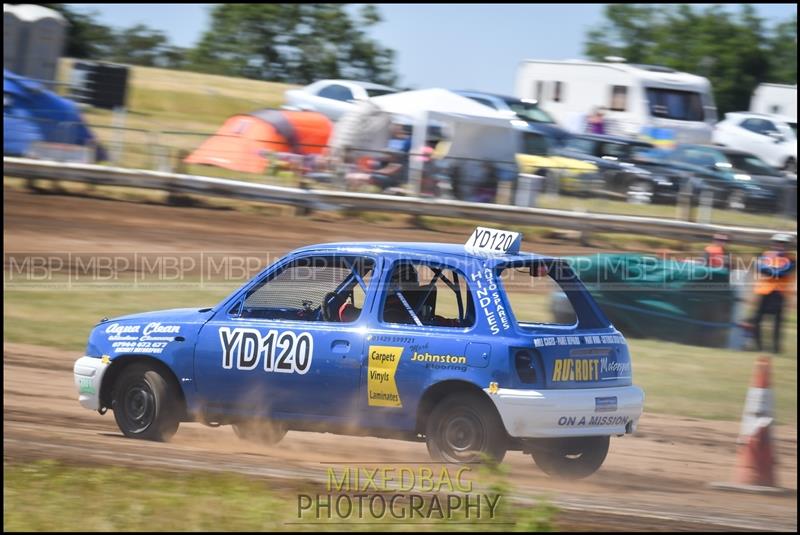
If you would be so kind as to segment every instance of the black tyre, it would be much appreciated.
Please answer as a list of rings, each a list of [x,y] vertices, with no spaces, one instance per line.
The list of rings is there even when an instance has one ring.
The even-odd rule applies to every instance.
[[[627,193],[627,199],[629,203],[638,204],[652,204],[654,197],[654,186],[651,182],[644,180],[636,180],[629,185]]]
[[[542,177],[542,194],[558,195],[560,192],[560,185],[558,177],[548,169],[537,169],[532,171],[532,174],[537,175]]]
[[[426,423],[426,440],[429,453],[434,461],[457,463],[470,463],[487,461],[500,463],[505,455],[508,445],[508,438],[500,418],[490,400],[482,398],[476,394],[452,394],[440,402],[431,413]]]
[[[181,416],[181,401],[177,386],[159,370],[148,364],[138,363],[126,367],[118,377],[114,387],[112,402],[112,407],[117,425],[124,435],[131,438],[159,441],[168,441],[177,431]]]
[[[596,436],[592,437],[572,437],[545,439],[538,439],[530,452],[537,466],[550,476],[566,479],[581,479],[589,476],[598,470],[603,463],[608,453],[610,438],[606,436]]]
[[[788,158],[785,163],[784,167],[784,171],[788,172],[789,173],[796,174],[797,172],[797,164],[795,159],[793,158]]]
[[[235,434],[241,439],[255,442],[266,445],[274,445],[281,441],[287,433],[287,428],[283,422],[268,420],[248,420],[246,421],[238,422],[232,425]]]
[[[740,211],[745,210],[746,206],[746,197],[744,192],[740,190],[736,190],[731,192],[727,200],[727,205],[728,209],[732,210],[736,210]]]

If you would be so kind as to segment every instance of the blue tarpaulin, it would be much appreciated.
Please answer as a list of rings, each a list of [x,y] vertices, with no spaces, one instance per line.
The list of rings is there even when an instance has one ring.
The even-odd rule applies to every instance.
[[[88,145],[94,141],[94,137],[82,119],[75,103],[48,90],[44,85],[4,69],[4,155],[25,156],[34,142],[63,143],[73,145]]]

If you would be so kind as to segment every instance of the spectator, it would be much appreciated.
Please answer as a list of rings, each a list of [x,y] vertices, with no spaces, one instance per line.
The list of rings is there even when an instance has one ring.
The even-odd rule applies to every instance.
[[[715,234],[713,237],[713,242],[705,247],[705,262],[708,267],[717,268],[724,268],[729,269],[730,265],[729,258],[726,248],[728,241],[728,236],[725,234]]]
[[[605,128],[605,123],[604,114],[602,108],[596,107],[593,112],[587,119],[587,129],[588,133],[594,134],[598,134],[602,135],[606,133]]]
[[[425,196],[438,196],[438,189],[435,176],[436,167],[436,163],[433,159],[434,149],[431,145],[434,143],[429,141],[422,149],[422,164],[423,166],[422,173],[421,194]]]
[[[370,182],[379,187],[382,191],[399,186],[407,181],[407,176],[408,158],[411,147],[411,139],[409,134],[403,126],[399,124],[392,124],[392,130],[391,137],[387,144],[387,150],[382,158],[377,163],[378,167],[371,172]]]
[[[752,321],[753,331],[757,349],[762,351],[761,323],[765,315],[772,315],[774,319],[773,328],[773,352],[780,353],[780,334],[783,310],[787,296],[791,289],[796,267],[796,257],[786,250],[791,241],[791,237],[786,234],[775,234],[772,239],[772,249],[764,253],[758,260],[757,267],[758,271],[755,292],[758,297],[758,303],[755,315]]]
[[[474,202],[494,203],[496,197],[499,179],[495,165],[490,161],[487,160],[483,162],[483,169],[482,180],[476,188]]]
[[[390,188],[397,187],[405,182],[405,167],[402,154],[397,152],[389,151],[383,161],[383,165],[371,173],[370,182],[378,187],[382,192]]]
[[[411,137],[402,125],[398,124],[392,124],[392,135],[386,147],[390,150],[408,154],[411,148]]]

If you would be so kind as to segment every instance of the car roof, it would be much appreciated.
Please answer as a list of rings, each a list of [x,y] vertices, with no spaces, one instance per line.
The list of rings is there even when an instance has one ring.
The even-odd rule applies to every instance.
[[[569,131],[555,123],[534,123],[528,122],[526,126],[520,130],[526,130],[534,133],[538,133],[546,136],[549,135],[554,135],[560,137],[571,137],[573,136]]]
[[[500,99],[506,101],[523,101],[520,98],[512,96],[482,91],[468,90],[454,90],[455,93],[464,95],[467,94],[478,96],[490,97],[491,98]]]
[[[596,134],[576,134],[575,137],[600,141],[604,141],[617,143],[632,144],[646,146],[654,146],[653,144],[646,141],[621,136],[617,136]]]
[[[728,147],[718,146],[720,145],[704,144],[682,144],[675,148],[695,148],[712,149],[727,154],[733,154],[752,155],[752,153],[745,151]]]
[[[399,91],[395,88],[370,82],[353,80],[337,79],[326,79],[322,80],[314,81],[314,85],[331,84],[336,84],[356,86],[366,89],[383,89],[395,91]]]
[[[421,242],[335,242],[312,245],[300,248],[293,252],[297,253],[318,252],[333,252],[341,254],[360,254],[371,253],[379,256],[384,254],[393,255],[418,257],[430,256],[436,259],[465,259],[491,260],[490,264],[495,265],[515,262],[537,260],[553,260],[557,258],[533,253],[523,252],[508,254],[489,255],[471,252],[466,250],[464,244]]]
[[[780,122],[791,123],[796,123],[798,120],[782,115],[745,111],[739,111],[737,112],[729,112],[725,114],[725,118],[762,118]]]

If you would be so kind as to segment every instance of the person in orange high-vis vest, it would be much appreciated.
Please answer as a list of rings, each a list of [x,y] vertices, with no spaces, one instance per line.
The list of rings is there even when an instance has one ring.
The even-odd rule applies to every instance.
[[[728,236],[724,234],[715,234],[713,238],[713,243],[705,247],[705,262],[707,266],[714,268],[729,268],[729,261],[728,254],[725,248],[728,241]]]
[[[793,287],[796,268],[796,257],[786,250],[792,240],[791,236],[784,234],[777,234],[772,237],[773,248],[762,255],[758,260],[755,290],[758,300],[758,307],[752,321],[757,349],[762,350],[761,323],[766,315],[774,316],[773,333],[773,349],[775,353],[780,353],[780,334],[783,310],[787,298]]]

